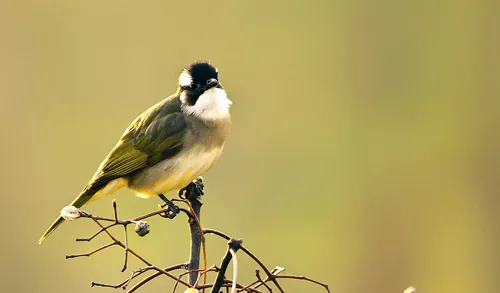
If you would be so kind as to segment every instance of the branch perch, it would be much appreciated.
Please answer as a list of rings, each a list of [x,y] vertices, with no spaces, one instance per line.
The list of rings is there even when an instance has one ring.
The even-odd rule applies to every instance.
[[[219,293],[222,288],[231,289],[231,293],[239,292],[264,293],[257,288],[263,286],[272,293],[273,289],[267,283],[272,282],[280,293],[285,293],[277,279],[293,279],[311,282],[324,287],[329,292],[328,285],[304,276],[288,275],[278,275],[285,269],[278,266],[271,271],[267,268],[259,258],[242,245],[242,240],[234,239],[222,232],[212,229],[202,229],[200,218],[202,204],[200,197],[203,193],[203,180],[199,178],[180,192],[181,199],[171,199],[184,204],[189,208],[178,208],[178,211],[183,213],[188,217],[190,232],[190,255],[189,262],[171,266],[161,269],[146,259],[129,247],[127,228],[129,224],[136,224],[135,231],[141,237],[147,235],[149,231],[149,224],[143,220],[156,216],[171,219],[178,213],[176,209],[175,213],[167,206],[155,211],[127,220],[119,220],[116,201],[113,199],[113,218],[96,216],[71,206],[63,208],[62,215],[71,219],[86,218],[90,219],[98,226],[98,230],[88,238],[77,238],[76,242],[90,242],[99,235],[105,233],[111,239],[111,243],[105,245],[86,253],[67,255],[67,259],[82,257],[88,257],[114,246],[120,246],[124,251],[124,262],[121,272],[126,271],[128,263],[128,254],[132,255],[144,263],[144,267],[134,270],[129,278],[116,285],[92,282],[92,287],[120,288],[125,289],[138,277],[149,271],[154,271],[152,274],[139,281],[126,292],[132,293],[157,277],[163,275],[175,281],[175,285],[172,292],[175,293],[178,283],[187,287],[189,292],[193,292],[210,288],[210,293]],[[213,265],[207,269],[205,239],[205,234],[212,234],[228,241],[228,247],[219,267]],[[239,269],[236,254],[240,249],[247,255],[259,266],[267,277],[263,279],[258,268],[255,272],[256,280],[246,285],[239,283],[237,279]],[[117,238],[111,233],[109,229],[119,225],[124,228],[124,238],[123,242]],[[233,261],[233,280],[224,278],[230,262]],[[207,274],[215,274],[215,281],[210,284],[206,283]],[[204,262],[203,269],[199,268],[201,255],[199,254],[202,248]],[[170,272],[184,268],[185,271],[176,276]],[[203,284],[198,283],[202,276],[204,280]],[[188,274],[188,281],[182,280]],[[173,208],[177,208],[174,204]],[[104,226],[103,222],[107,222]]]

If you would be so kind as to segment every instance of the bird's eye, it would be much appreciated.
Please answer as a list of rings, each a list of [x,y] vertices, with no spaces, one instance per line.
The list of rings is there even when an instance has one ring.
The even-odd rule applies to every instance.
[[[194,90],[196,90],[198,88],[198,84],[193,82],[190,84],[190,87]]]

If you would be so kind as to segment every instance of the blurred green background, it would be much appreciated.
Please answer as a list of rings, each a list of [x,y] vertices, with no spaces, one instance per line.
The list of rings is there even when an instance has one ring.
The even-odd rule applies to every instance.
[[[89,287],[91,281],[114,283],[126,278],[140,263],[131,260],[128,272],[120,273],[123,255],[118,248],[84,259],[64,260],[66,254],[85,252],[109,241],[103,236],[94,243],[76,243],[73,239],[91,235],[96,228],[89,220],[65,224],[41,246],[36,241],[61,210],[78,194],[130,122],[142,111],[175,91],[177,76],[185,64],[197,59],[207,59],[219,68],[221,80],[232,99],[233,128],[222,158],[204,177],[207,184],[202,224],[244,239],[244,243],[269,266],[282,265],[289,273],[306,275],[329,284],[333,292],[401,292],[411,284],[421,292],[494,292],[500,285],[499,179],[500,67],[499,3],[495,1],[238,1],[210,1],[48,0],[44,1],[2,1],[0,12],[0,95],[2,224],[0,292],[115,292],[111,289]],[[131,233],[131,246],[160,267],[181,262],[187,259],[189,238],[185,218],[150,220],[152,232],[142,240]],[[111,199],[117,197],[120,216],[128,218],[156,209],[157,199],[141,200],[124,190],[84,208],[97,215],[112,216]],[[208,238],[209,263],[219,263],[225,249],[224,241],[212,237]],[[282,282],[288,292],[323,292],[321,287],[292,280]],[[173,282],[159,277],[141,292],[170,292]],[[255,265],[240,255],[241,281],[253,280]]]

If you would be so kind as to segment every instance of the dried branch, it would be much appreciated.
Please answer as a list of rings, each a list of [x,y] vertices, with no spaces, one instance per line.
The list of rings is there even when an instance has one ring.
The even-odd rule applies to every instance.
[[[290,279],[303,280],[317,284],[324,287],[327,291],[328,292],[330,292],[328,285],[317,281],[310,278],[304,276],[286,275],[273,275],[273,278],[276,279]]]
[[[235,252],[238,251],[241,247],[242,240],[230,239],[228,242],[228,248],[224,257],[221,264],[220,269],[215,280],[214,285],[211,290],[210,293],[218,293],[221,287],[221,286],[224,282],[224,276],[228,266],[232,258],[233,254],[231,251]]]
[[[125,290],[128,286],[132,280],[138,277],[144,273],[153,269],[152,265],[147,267],[141,268],[140,268],[132,273],[131,277],[116,285],[112,285],[100,283],[92,282],[92,286],[104,287],[113,288],[121,288]],[[168,272],[180,269],[187,269],[187,263],[182,263],[165,268],[164,271]],[[163,273],[157,272],[158,276],[162,274]]]
[[[279,283],[274,279],[272,274],[271,273],[263,263],[253,254],[247,249],[241,245],[240,249],[246,254],[250,257],[263,269],[267,276],[275,285],[279,290],[282,293],[284,293],[284,291],[281,287]],[[203,230],[204,234],[213,234],[225,239],[229,241],[230,237],[223,233],[219,231],[212,229],[205,229]]]
[[[194,287],[196,287],[199,281],[199,279],[202,275],[206,275],[206,273],[214,271],[214,272],[218,272],[220,268],[216,268],[218,267],[214,265],[209,268],[205,270],[197,270],[199,273],[198,279],[197,279],[195,284]],[[190,273],[192,272],[188,271],[183,273],[178,276],[178,280],[175,284],[173,288],[172,292],[176,292],[175,291],[178,285],[180,278],[181,278],[185,275]]]
[[[195,285],[196,287],[198,283],[201,276],[206,276],[208,272],[218,272],[220,270],[216,265],[212,265],[211,267],[205,270],[200,270],[199,269],[200,273],[197,280],[196,281]]]
[[[114,246],[119,246],[124,249],[124,264],[121,271],[126,271],[130,254],[143,262],[146,266],[133,271],[129,278],[116,285],[92,282],[92,286],[126,289],[134,279],[149,271],[154,271],[153,273],[135,284],[127,292],[132,293],[160,275],[164,275],[171,279],[176,281],[172,292],[174,293],[179,283],[187,287],[186,292],[198,292],[205,289],[211,288],[210,293],[219,293],[222,288],[231,289],[231,293],[239,292],[264,293],[257,288],[264,286],[271,293],[273,289],[266,283],[271,282],[276,286],[280,293],[285,293],[277,279],[295,279],[314,283],[323,287],[329,292],[328,285],[304,276],[288,275],[279,275],[285,268],[277,267],[270,271],[257,256],[241,245],[242,241],[233,239],[219,231],[211,229],[202,229],[200,222],[200,212],[202,204],[198,197],[203,195],[203,183],[200,179],[184,189],[186,196],[180,200],[172,199],[188,205],[188,209],[180,208],[174,205],[161,207],[160,209],[129,220],[119,220],[116,201],[113,199],[113,218],[95,216],[74,207],[67,207],[63,210],[65,216],[72,219],[83,218],[90,218],[99,228],[93,235],[87,238],[76,238],[80,242],[89,242],[99,235],[105,232],[112,242],[86,253],[67,255],[66,258],[88,257],[94,254]],[[155,216],[159,216],[171,219],[180,211],[187,215],[189,219],[189,225],[191,233],[191,246],[189,263],[175,265],[162,269],[148,261],[129,247],[127,229],[130,224],[136,224],[135,232],[141,237],[149,233],[149,224],[143,220]],[[228,247],[219,269],[214,265],[207,269],[205,239],[205,234],[213,234],[228,241]],[[236,254],[237,250],[241,250],[260,266],[267,278],[262,278],[257,268],[255,275],[257,280],[247,285],[238,283],[238,273],[239,269]],[[123,242],[112,235],[109,229],[119,225],[123,227],[125,233]],[[233,276],[231,280],[224,278],[230,261],[233,261]],[[209,272],[217,272],[214,283],[207,284],[206,279]],[[200,259],[200,248],[203,252],[204,265],[203,269],[199,269]],[[183,268],[187,271],[175,276],[170,272]],[[185,275],[189,275],[187,282],[182,279]],[[204,280],[203,284],[198,283],[202,276]],[[102,222],[108,222],[105,226]],[[175,211],[170,210],[175,207]]]
[[[163,274],[175,280],[178,279],[167,271],[163,270],[155,266],[131,249],[128,246],[127,236],[124,244],[112,235],[108,230],[110,228],[117,225],[122,225],[125,227],[128,225],[153,216],[169,212],[169,208],[167,208],[157,211],[129,220],[122,221],[117,219],[116,202],[113,200],[113,206],[115,219],[111,219],[95,216],[80,210],[81,216],[83,218],[90,218],[100,227],[99,231],[90,238],[89,242],[98,234],[102,232],[106,233],[113,241],[112,243],[99,248],[91,252],[83,254],[70,255],[65,258],[74,258],[82,256],[89,256],[97,252],[115,245],[122,247],[125,251],[125,263],[122,272],[126,269],[128,260],[128,253],[130,253],[136,257],[148,266],[148,270],[156,270],[159,275]],[[98,220],[107,221],[112,221],[113,223],[107,226],[103,226]],[[188,287],[191,285],[181,280],[179,282]],[[182,209],[186,214],[191,215],[189,211]],[[102,285],[107,285],[93,282],[94,286],[97,284]],[[111,286],[102,286],[105,287],[113,287]]]
[[[260,283],[266,287],[269,291],[270,292],[272,293],[272,289],[267,285],[265,281],[263,281],[260,275],[260,271],[258,269],[254,270],[256,271],[256,277]]]
[[[156,267],[151,268],[157,271],[157,272],[147,277],[139,282],[135,285],[129,290],[128,289],[127,293],[131,293],[135,291],[142,286],[155,278],[163,274],[168,276],[169,277],[186,286],[186,287],[190,287],[190,285],[169,273],[171,271],[182,268],[187,268],[185,267],[189,264],[181,264],[173,266],[163,269]]]
[[[151,266],[147,266],[149,267],[140,268],[137,270],[133,271],[132,275],[129,278],[122,282],[116,285],[105,284],[103,283],[92,282],[91,286],[93,287],[95,286],[100,287],[115,288],[115,289],[119,288],[126,289],[126,288],[131,281],[131,280],[145,272],[146,272],[152,269],[152,267]]]
[[[190,271],[188,281],[191,286],[194,286],[198,279],[199,272],[200,254],[200,250],[201,246],[205,243],[203,234],[201,228],[200,222],[201,210],[202,202],[198,199],[198,195],[193,188],[187,188],[186,193],[186,198],[189,204],[190,209],[195,216],[189,220],[190,233],[191,237],[190,255],[189,264],[188,270]],[[206,270],[206,250],[204,246],[204,270]],[[198,182],[200,182],[201,189],[202,191],[203,185],[202,180]]]
[[[109,244],[105,245],[90,252],[86,253],[70,255],[66,255],[66,259],[82,257],[87,257],[92,255],[100,251],[118,244],[116,241]]]
[[[253,293],[263,293],[265,292],[256,289],[250,288],[246,288],[241,284],[237,283],[235,287],[241,290]],[[222,286],[221,284],[221,288],[228,288],[232,287],[233,283],[231,280],[224,280]],[[216,284],[212,283],[208,283],[210,284],[205,284],[197,286],[196,288],[201,290],[204,289],[211,288]]]
[[[136,284],[129,290],[128,289],[127,293],[131,293],[134,292],[145,284],[157,277],[161,275],[160,271],[155,273],[147,277]]]
[[[116,220],[108,218],[98,216],[94,216],[91,214],[81,210],[80,211],[82,214],[81,218],[90,218],[94,220],[112,222],[111,224],[104,226],[101,225],[101,228],[95,233],[91,236],[87,238],[77,238],[76,241],[79,242],[88,242],[92,241],[95,237],[109,229],[115,226],[120,225],[128,225],[134,223],[136,223],[140,221],[157,215],[161,215],[166,214],[172,212],[168,207],[152,212],[148,213],[144,215],[128,220]],[[183,208],[179,208],[179,211],[183,212],[190,218],[194,218],[193,214],[190,211]],[[116,205],[112,206],[115,207]]]
[[[103,231],[115,242],[120,246],[125,249],[126,247],[122,242],[117,239],[106,229]],[[151,266],[152,264],[136,253],[133,250],[129,249],[128,248],[128,252],[129,252],[135,256],[140,260],[146,264],[146,265]],[[101,223],[97,220],[93,218],[91,218],[97,225],[104,229],[104,228]]]

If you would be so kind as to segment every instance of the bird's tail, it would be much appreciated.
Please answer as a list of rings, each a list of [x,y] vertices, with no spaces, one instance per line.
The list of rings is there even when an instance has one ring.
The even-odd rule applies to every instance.
[[[82,206],[91,199],[91,198],[95,193],[95,191],[86,188],[70,205],[79,208]],[[38,241],[40,245],[56,228],[62,224],[65,220],[62,216],[59,216],[45,232]]]
[[[59,216],[45,232],[38,241],[40,245],[56,228],[65,221],[63,217],[61,216]]]

